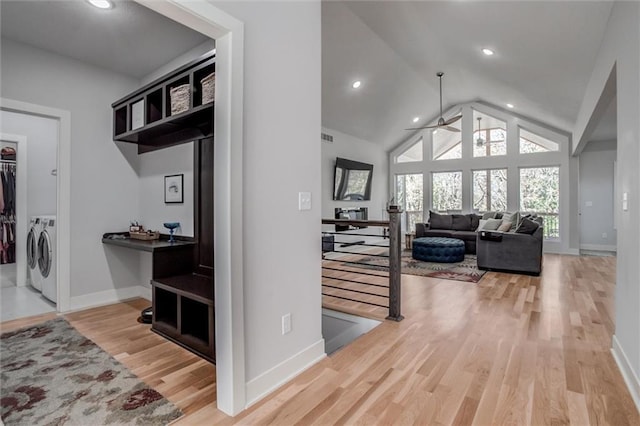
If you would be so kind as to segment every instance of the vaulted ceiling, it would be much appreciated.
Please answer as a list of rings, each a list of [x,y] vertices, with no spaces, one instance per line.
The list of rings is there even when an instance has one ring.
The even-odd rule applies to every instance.
[[[515,105],[514,112],[568,132],[572,132],[613,4],[608,1],[533,1],[487,2],[455,1],[439,2],[367,1],[335,2],[322,2],[322,20],[323,126],[378,144],[388,150],[405,140],[411,133],[403,129],[415,126],[412,117],[420,117],[419,125],[423,125],[439,116],[437,71],[443,71],[443,108],[478,99],[505,109],[508,102]],[[495,50],[494,56],[484,56],[481,51],[484,46]],[[359,90],[351,87],[353,80],[362,80]]]

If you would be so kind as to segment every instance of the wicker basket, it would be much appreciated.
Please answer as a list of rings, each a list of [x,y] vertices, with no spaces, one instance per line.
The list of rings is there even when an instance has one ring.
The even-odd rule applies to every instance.
[[[171,109],[171,115],[175,115],[188,110],[190,103],[190,91],[189,84],[183,84],[170,89]]]
[[[201,80],[202,92],[202,105],[213,101],[215,94],[215,73],[211,73],[205,77]]]
[[[160,235],[159,232],[129,232],[130,238],[140,240],[150,241],[153,240],[158,240]]]

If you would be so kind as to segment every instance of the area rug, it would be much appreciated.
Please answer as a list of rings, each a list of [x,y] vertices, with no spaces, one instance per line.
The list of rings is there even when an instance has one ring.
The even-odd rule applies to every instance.
[[[401,263],[401,274],[424,276],[443,279],[478,283],[486,272],[477,268],[477,259],[475,255],[465,255],[465,259],[461,262],[455,263],[444,263],[426,262],[413,259],[411,250],[402,250]],[[346,266],[386,271],[388,266],[388,258],[384,257],[363,256],[353,260],[359,264],[345,263]]]
[[[6,425],[165,425],[182,415],[181,411],[157,392],[147,386],[121,364],[90,340],[79,333],[65,319],[59,318],[30,327],[11,332],[3,333],[0,338],[1,378],[0,390],[1,402],[1,418]]]

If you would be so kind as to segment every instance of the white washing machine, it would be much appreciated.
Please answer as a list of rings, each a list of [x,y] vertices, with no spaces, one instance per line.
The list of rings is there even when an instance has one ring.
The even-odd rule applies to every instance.
[[[56,267],[57,259],[56,246],[57,238],[56,231],[57,229],[56,216],[41,216],[41,223],[42,229],[38,241],[38,246],[37,250],[38,256],[38,268],[41,275],[42,291],[43,296],[55,303],[57,300],[57,288]]]
[[[26,247],[27,253],[27,283],[37,290],[41,292],[41,282],[42,278],[38,266],[38,254],[37,250],[38,246],[38,239],[42,229],[40,217],[35,216],[30,219],[30,223],[27,235]]]

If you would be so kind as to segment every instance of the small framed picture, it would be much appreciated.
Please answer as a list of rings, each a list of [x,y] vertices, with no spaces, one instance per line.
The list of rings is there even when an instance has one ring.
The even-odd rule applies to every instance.
[[[183,174],[177,174],[175,175],[169,175],[165,176],[165,180],[164,203],[184,203],[183,194],[184,187],[183,182]]]

